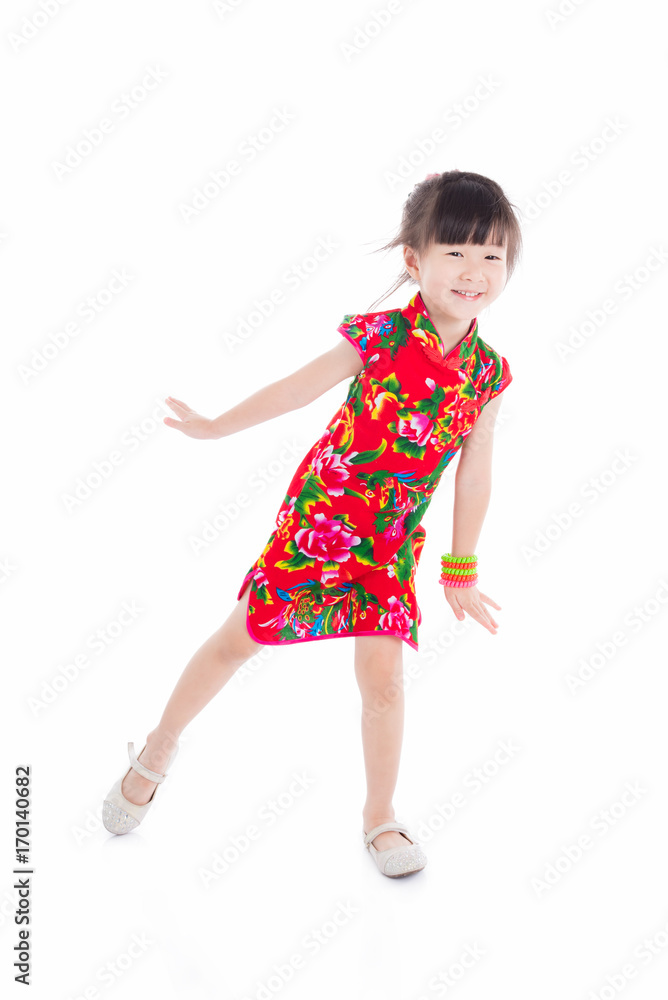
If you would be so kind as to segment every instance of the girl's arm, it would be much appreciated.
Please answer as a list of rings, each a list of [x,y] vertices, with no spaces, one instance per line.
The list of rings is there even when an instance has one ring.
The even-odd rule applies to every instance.
[[[453,534],[451,552],[454,556],[474,554],[476,548],[491,495],[492,450],[496,417],[501,403],[501,393],[486,405],[462,447],[458,466],[455,477],[455,493],[453,517]]]
[[[501,403],[501,393],[487,403],[462,447],[455,479],[455,493],[453,515],[452,555],[473,555],[476,548],[490,500],[493,440],[496,417]],[[445,595],[457,618],[463,620],[465,611],[495,635],[498,626],[482,603],[483,601],[500,610],[498,604],[478,590],[476,586],[468,588],[456,588],[444,586]]]
[[[364,363],[356,348],[345,338],[334,348],[316,358],[291,374],[264,387],[216,418],[211,420],[197,413],[181,401],[169,396],[166,401],[181,420],[165,417],[164,424],[179,429],[188,436],[204,439],[221,438],[306,405],[343,380],[358,375]]]

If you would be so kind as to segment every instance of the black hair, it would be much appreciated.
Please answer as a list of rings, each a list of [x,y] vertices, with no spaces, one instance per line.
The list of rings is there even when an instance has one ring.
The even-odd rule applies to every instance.
[[[409,246],[419,255],[424,254],[432,243],[481,245],[491,242],[506,246],[507,283],[516,266],[522,252],[522,238],[519,222],[513,210],[517,208],[509,202],[498,183],[480,174],[466,171],[452,170],[428,177],[414,186],[403,205],[402,219],[397,235],[374,252],[387,251],[400,246]],[[401,272],[389,290],[371,305],[376,305],[407,282],[417,283],[404,266]]]

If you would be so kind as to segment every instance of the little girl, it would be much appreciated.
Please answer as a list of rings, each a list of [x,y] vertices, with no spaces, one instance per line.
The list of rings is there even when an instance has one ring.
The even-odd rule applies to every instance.
[[[130,769],[114,784],[102,807],[105,828],[118,835],[134,829],[146,814],[177,753],[180,733],[243,664],[266,644],[283,644],[355,636],[355,671],[363,702],[362,728],[368,794],[362,811],[364,843],[382,873],[393,878],[423,869],[428,859],[408,828],[396,820],[392,801],[398,774],[404,720],[402,643],[417,649],[421,614],[415,595],[415,573],[426,534],[421,522],[446,466],[461,449],[455,484],[452,550],[441,558],[444,596],[459,621],[467,614],[495,635],[498,625],[485,605],[501,607],[478,589],[476,546],[490,498],[493,430],[502,392],[512,380],[508,362],[479,337],[477,314],[501,294],[521,254],[521,228],[499,184],[479,174],[455,170],[427,176],[406,198],[399,235],[383,248],[403,247],[404,268],[387,296],[411,280],[420,287],[405,307],[344,316],[339,344],[292,374],[268,385],[212,421],[171,396],[166,400],[179,419],[165,417],[164,423],[195,439],[218,439],[306,405],[343,380],[351,378],[346,399],[296,470],[265,548],[244,575],[233,612],[192,656],[138,758],[129,742]],[[391,690],[393,694],[382,712],[365,711]]]

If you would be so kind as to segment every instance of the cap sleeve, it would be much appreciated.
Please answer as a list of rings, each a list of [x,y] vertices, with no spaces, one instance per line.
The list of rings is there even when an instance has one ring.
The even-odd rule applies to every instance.
[[[509,364],[506,358],[502,356],[500,357],[501,365],[501,370],[500,374],[489,386],[490,392],[487,401],[488,402],[506,389],[508,385],[512,382],[513,377],[510,371]]]
[[[382,345],[383,332],[387,332],[388,317],[384,314],[345,314],[341,324],[337,327],[337,331],[349,340],[355,347],[364,363],[368,361],[376,350]]]

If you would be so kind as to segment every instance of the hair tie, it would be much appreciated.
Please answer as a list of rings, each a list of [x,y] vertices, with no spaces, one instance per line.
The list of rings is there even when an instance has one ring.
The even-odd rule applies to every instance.
[[[441,558],[441,575],[439,583],[446,586],[455,587],[468,587],[477,585],[478,579],[478,561],[476,555],[460,556],[454,556],[450,553],[446,553]]]

